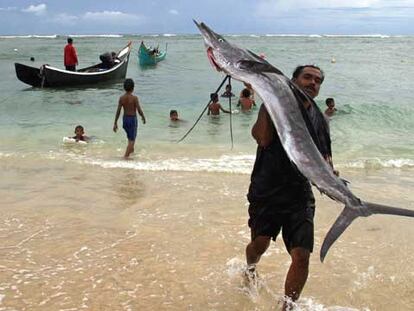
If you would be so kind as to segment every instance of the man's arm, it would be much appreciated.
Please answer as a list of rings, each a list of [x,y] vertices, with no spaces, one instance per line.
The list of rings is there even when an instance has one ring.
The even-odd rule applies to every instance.
[[[115,119],[113,127],[113,131],[116,132],[118,128],[117,124],[118,118],[119,118],[122,106],[121,97],[119,100],[118,107],[116,112]]]
[[[135,99],[136,97],[136,106],[138,114],[140,115],[143,123],[144,124],[146,123],[146,119],[142,110],[139,103],[138,97],[136,95]]]
[[[220,110],[225,113],[232,113],[230,111],[225,109],[220,105],[219,106]]]
[[[251,131],[252,135],[260,147],[265,147],[269,146],[272,141],[274,137],[272,122],[264,105],[262,104],[259,111],[257,120],[253,126]]]

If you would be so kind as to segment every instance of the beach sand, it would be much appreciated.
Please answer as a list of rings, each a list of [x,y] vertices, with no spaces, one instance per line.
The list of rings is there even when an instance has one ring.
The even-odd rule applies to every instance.
[[[1,163],[2,178],[0,182],[1,211],[0,216],[2,244],[0,248],[0,310],[279,310],[278,301],[283,295],[283,283],[290,261],[280,238],[271,245],[258,266],[261,279],[259,291],[249,290],[243,285],[244,249],[249,240],[246,194],[250,175],[200,172],[155,172],[116,168],[110,169],[91,165],[58,160],[5,157]],[[311,258],[310,275],[296,310],[414,310],[414,241],[414,220],[402,217],[376,216],[356,220],[329,252],[323,264],[319,260],[319,252],[324,236],[343,207],[314,190],[317,201],[315,243],[315,252]],[[364,200],[414,209],[412,170],[349,170],[341,172],[344,177],[350,180],[353,191]]]

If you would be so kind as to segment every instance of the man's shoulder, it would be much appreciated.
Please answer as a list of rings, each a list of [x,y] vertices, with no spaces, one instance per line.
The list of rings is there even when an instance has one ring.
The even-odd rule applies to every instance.
[[[73,45],[67,44],[64,49],[68,51],[75,51],[75,47]]]

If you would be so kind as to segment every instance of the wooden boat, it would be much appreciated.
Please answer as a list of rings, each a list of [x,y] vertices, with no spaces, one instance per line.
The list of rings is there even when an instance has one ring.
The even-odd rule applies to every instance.
[[[18,63],[15,63],[15,67],[17,78],[21,81],[35,87],[61,87],[72,86],[91,85],[108,82],[117,81],[125,78],[130,55],[132,42],[129,42],[127,46],[120,50],[116,55],[115,60],[111,68],[103,63],[102,62],[92,66],[75,71],[70,71],[53,67],[47,64],[43,65],[39,68],[33,67]]]
[[[155,65],[159,62],[165,59],[167,52],[167,45],[165,51],[158,51],[158,49],[151,49],[145,46],[144,42],[142,41],[138,52],[139,64],[142,66],[151,65]]]

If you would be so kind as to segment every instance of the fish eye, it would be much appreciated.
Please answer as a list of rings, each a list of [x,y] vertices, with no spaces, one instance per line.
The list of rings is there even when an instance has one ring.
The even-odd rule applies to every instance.
[[[223,41],[224,43],[224,39],[219,37],[218,40],[218,42],[222,43]]]

